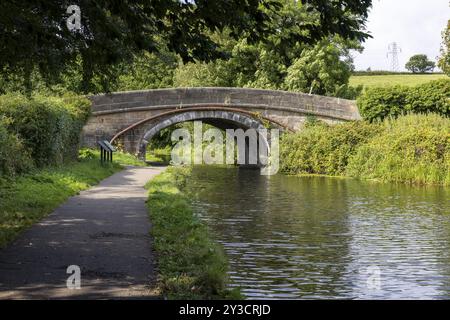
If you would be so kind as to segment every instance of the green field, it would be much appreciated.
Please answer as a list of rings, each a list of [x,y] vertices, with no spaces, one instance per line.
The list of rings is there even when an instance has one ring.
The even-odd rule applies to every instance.
[[[445,78],[449,78],[445,75],[441,74],[435,74],[423,75],[425,74],[415,75],[414,74],[408,75],[403,74],[401,75],[384,75],[362,76],[352,76],[350,79],[350,85],[353,86],[363,85],[365,87],[384,87],[388,86],[397,85],[413,86],[422,84],[430,81]]]

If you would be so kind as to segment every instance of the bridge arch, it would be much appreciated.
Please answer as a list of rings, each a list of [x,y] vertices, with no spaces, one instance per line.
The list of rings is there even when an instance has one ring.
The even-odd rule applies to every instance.
[[[180,113],[171,114],[161,118],[151,121],[144,127],[142,137],[139,142],[139,157],[145,160],[146,148],[151,139],[159,132],[164,129],[179,123],[201,120],[205,123],[212,125],[221,129],[241,129],[245,130],[250,129],[265,129],[263,122],[245,114],[227,110],[180,110]],[[270,142],[264,139],[264,144],[269,148]]]

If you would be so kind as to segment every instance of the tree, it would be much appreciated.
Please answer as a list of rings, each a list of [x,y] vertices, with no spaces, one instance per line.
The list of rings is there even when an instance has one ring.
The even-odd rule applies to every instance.
[[[114,91],[124,91],[146,89],[168,88],[173,86],[173,79],[174,73],[179,61],[176,55],[161,49],[159,52],[153,53],[146,52],[138,56],[136,56],[132,64],[124,64],[123,68],[120,70],[116,87],[113,87]]]
[[[414,73],[421,73],[432,72],[436,66],[436,64],[428,59],[427,55],[423,54],[419,54],[412,56],[405,66],[406,69]]]
[[[348,84],[352,69],[352,63],[351,59],[344,60],[341,58],[343,53],[339,48],[339,46],[330,41],[324,41],[310,50],[304,50],[300,56],[288,69],[285,83],[286,89],[293,91],[298,91],[306,93],[311,93],[323,95],[335,95],[342,85]]]
[[[218,60],[218,61],[206,63],[192,63],[182,64],[175,70],[174,79],[174,87],[232,87],[233,85],[228,78],[228,71],[226,67],[226,62],[222,60]]]
[[[447,26],[447,27],[442,34],[443,38],[443,40],[441,48],[441,55],[439,59],[438,64],[439,68],[448,75],[450,76],[450,21],[449,19]]]
[[[143,52],[154,53],[160,52],[158,38],[163,38],[168,50],[179,55],[184,62],[197,60],[208,62],[225,56],[210,34],[225,32],[234,39],[245,38],[251,43],[263,41],[278,33],[277,24],[272,23],[276,18],[279,10],[288,0],[235,0],[223,1],[201,0],[127,0],[119,1],[97,0],[81,0],[67,1],[63,0],[17,1],[0,1],[0,71],[7,73],[16,73],[21,75],[28,81],[36,69],[47,84],[59,81],[59,76],[74,65],[79,64],[81,72],[81,91],[88,92],[92,90],[93,79],[97,78],[104,90],[108,90],[108,85],[117,75],[116,66],[122,63],[131,63],[135,56]],[[368,34],[363,31],[371,0],[302,0],[297,2],[289,1],[303,8],[318,20],[312,23],[289,19],[281,21],[290,26],[289,32],[283,35],[286,46],[298,42],[313,44],[325,37],[336,35],[361,41],[367,38]],[[81,27],[75,31],[70,31],[65,24],[72,13],[65,13],[70,3],[78,5],[81,11]]]

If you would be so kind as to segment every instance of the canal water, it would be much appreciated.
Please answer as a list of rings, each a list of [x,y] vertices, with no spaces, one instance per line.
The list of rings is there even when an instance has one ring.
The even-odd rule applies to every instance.
[[[195,168],[187,187],[193,198],[195,212],[206,222],[216,240],[223,245],[230,262],[230,286],[239,287],[247,299],[425,299],[450,298],[450,189],[440,187],[418,187],[344,179],[319,177],[261,176],[258,171],[202,166]]]

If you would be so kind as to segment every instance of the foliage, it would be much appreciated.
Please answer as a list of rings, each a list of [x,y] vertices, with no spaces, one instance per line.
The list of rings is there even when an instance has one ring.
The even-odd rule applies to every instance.
[[[147,151],[146,157],[146,161],[151,163],[153,166],[156,162],[158,164],[167,165],[170,163],[171,157],[171,148],[167,146],[167,147],[164,148],[152,149],[149,151]]]
[[[114,91],[124,91],[146,89],[168,88],[173,86],[174,71],[178,64],[178,58],[172,53],[162,50],[158,53],[145,53],[135,58],[132,64],[124,66],[122,71],[118,78],[117,86],[114,88]]]
[[[120,152],[115,152],[113,155],[113,161],[121,165],[134,166],[142,167],[143,166],[147,166],[147,164],[143,161],[139,159],[134,155],[128,153]]]
[[[294,61],[292,65],[288,68],[285,83],[287,89],[293,91],[298,91],[307,93],[311,93],[323,95],[335,95],[338,90],[340,85],[347,85],[351,74],[351,64],[345,61],[341,60],[342,52],[337,45],[332,42],[324,42],[309,50],[303,50],[299,58]]]
[[[231,36],[227,30],[220,32],[209,32],[208,36],[216,42],[224,54],[221,59],[203,62],[200,58],[193,62],[183,63],[169,50],[166,41],[159,40],[160,52],[156,54],[139,55],[132,65],[125,64],[116,71],[120,73],[118,81],[109,80],[109,89],[114,90],[145,89],[171,86],[181,87],[250,87],[272,89],[284,89],[287,70],[303,50],[310,50],[317,41],[310,42],[305,37],[302,42],[294,41],[295,35],[301,31],[303,25],[309,25],[318,24],[321,16],[308,10],[308,5],[298,5],[291,1],[281,1],[282,7],[277,13],[264,9],[265,14],[269,17],[271,28],[284,31],[268,35],[263,40],[255,42],[251,41],[243,34],[236,38]],[[351,70],[350,48],[359,49],[359,40],[347,40],[336,36],[331,38],[346,65]],[[354,97],[359,91],[348,87],[345,83],[338,82],[329,95],[337,94],[342,97]],[[83,79],[74,75],[67,83],[71,90],[76,90],[77,84]],[[96,92],[101,90],[100,82],[94,79],[95,88]]]
[[[450,116],[450,80],[445,79],[434,81],[418,86],[414,87],[396,86],[383,88],[368,88],[358,99],[358,106],[361,114],[367,121],[382,120],[388,117],[396,117],[403,114],[410,113],[436,113],[445,116]]]
[[[362,121],[356,122],[350,122],[331,126],[319,121],[309,121],[303,130],[294,134],[287,134],[282,137],[280,145],[280,158],[281,162],[280,167],[283,172],[290,174],[313,174],[336,175],[343,175],[346,169],[349,157],[355,153],[359,145],[366,142],[381,131],[380,126],[372,125]]]
[[[426,55],[422,54],[418,54],[411,57],[409,61],[406,63],[405,68],[410,71],[414,73],[421,73],[432,72],[436,65],[434,62],[430,61]]]
[[[409,115],[393,120],[389,119],[384,122],[384,130],[380,133],[358,148],[357,152],[350,158],[346,173],[350,176],[388,181],[413,183],[450,185],[450,119],[433,114],[427,115]]]
[[[179,87],[254,87],[270,89],[275,89],[281,86],[284,76],[284,67],[283,63],[274,51],[270,51],[264,44],[250,44],[244,39],[238,41],[226,40],[224,46],[230,48],[229,59],[225,60],[218,60],[208,63],[190,63],[186,65],[180,65],[175,73],[174,86]]]
[[[252,45],[243,40],[228,44],[232,47],[229,60],[219,60],[208,63],[191,63],[179,66],[175,72],[174,86],[179,87],[246,87],[268,89],[282,89],[354,99],[360,93],[362,87],[351,88],[347,85],[352,67],[352,61],[349,57],[349,48],[357,48],[357,43],[339,43],[335,41],[324,41],[314,47],[300,46],[291,49],[289,54],[299,58],[285,59],[277,53],[281,48],[275,47],[269,47],[265,44]],[[341,57],[347,57],[344,61]]]
[[[153,227],[152,232],[154,240],[154,247],[158,256],[159,283],[163,294],[172,299],[205,299],[239,297],[236,293],[232,293],[225,289],[227,265],[226,258],[221,248],[210,239],[206,226],[194,214],[187,196],[181,191],[185,185],[190,172],[190,168],[171,167],[148,183],[149,194],[148,205]]]
[[[33,73],[38,72],[46,84],[56,84],[69,69],[75,69],[76,76],[81,78],[81,90],[86,93],[95,90],[94,82],[98,82],[105,92],[109,89],[109,84],[115,82],[121,65],[130,63],[135,56],[145,52],[150,53],[160,53],[162,38],[169,52],[179,55],[184,62],[196,60],[208,62],[225,56],[213,33],[224,33],[235,40],[242,38],[254,43],[267,40],[279,33],[280,20],[290,25],[289,32],[284,33],[283,40],[288,47],[297,42],[312,44],[323,38],[337,35],[360,42],[369,36],[363,30],[372,0],[323,1],[319,0],[303,0],[290,5],[303,8],[311,16],[315,16],[315,21],[303,21],[283,19],[278,13],[291,1],[284,0],[212,1],[197,0],[191,1],[164,0],[150,1],[98,1],[94,3],[85,0],[75,1],[81,11],[81,29],[70,32],[66,25],[67,19],[72,13],[66,13],[68,3],[64,1],[42,1],[36,2],[2,1],[0,5],[0,38],[0,42],[8,44],[0,47],[0,69],[3,74],[17,74],[24,79],[24,87],[30,87]]]
[[[98,152],[97,152],[93,149],[87,148],[83,148],[79,150],[79,154],[78,159],[83,161],[84,160],[91,160],[96,158],[97,155],[98,157]]]
[[[173,78],[174,87],[231,87],[232,85],[228,78],[229,72],[226,68],[221,68],[227,64],[222,60],[217,60],[219,61],[207,63],[191,63],[179,65],[174,74],[174,80]]]
[[[126,153],[118,151],[113,153],[113,162],[121,165],[138,166],[146,166],[146,163],[138,159],[138,158],[133,155]],[[79,150],[79,154],[78,159],[81,160],[86,160],[97,159],[100,157],[100,153],[98,150],[87,148],[83,148]]]
[[[443,40],[441,48],[441,55],[439,59],[438,64],[439,68],[449,76],[450,76],[450,20],[448,20],[448,23],[446,28],[443,32],[442,34]]]
[[[60,164],[67,160],[73,159],[77,158],[80,133],[83,126],[89,115],[90,103],[88,99],[75,96],[53,97],[36,96],[29,98],[19,94],[7,94],[0,97],[0,115],[8,119],[7,126],[8,131],[17,136],[23,143],[25,149],[29,151],[32,158],[37,166]]]
[[[79,191],[84,190],[97,183],[106,177],[121,169],[119,165],[100,165],[98,154],[92,159],[88,159],[77,162],[71,162],[59,167],[51,167],[44,169],[32,171],[33,172],[13,178],[0,179],[0,247],[4,246],[15,238],[19,232],[35,223],[48,214],[68,198],[78,193]]]
[[[343,84],[343,85],[338,86],[337,85],[335,93],[331,96],[342,98],[344,99],[355,100],[361,95],[364,89],[364,85],[351,86],[347,84]]]
[[[381,123],[354,122],[330,126],[316,121],[309,121],[300,133],[283,135],[280,146],[280,167],[283,172],[290,174],[319,174],[349,176],[367,179],[376,179],[386,181],[427,184],[450,185],[450,119],[434,114],[412,115],[401,116],[396,119],[388,119]]]
[[[271,35],[264,42],[252,43],[242,37],[237,41],[222,34],[216,35],[221,41],[221,45],[228,54],[228,58],[206,63],[192,63],[181,65],[175,71],[174,86],[179,87],[215,87],[219,86],[228,87],[249,87],[253,88],[290,90],[323,94],[348,98],[355,98],[361,91],[362,87],[348,88],[348,80],[353,69],[353,61],[349,49],[361,50],[360,42],[337,36],[330,37],[312,44],[301,42],[289,42],[290,34],[298,32],[299,24],[315,24],[321,19],[317,16],[308,11],[306,6],[297,6],[293,1],[284,1],[282,9],[275,14],[269,11],[267,15],[274,15],[271,24],[281,32]]]
[[[0,118],[0,177],[5,176],[13,176],[30,170],[33,166],[33,161],[30,156],[28,150],[24,146],[21,140],[15,135],[7,131],[5,124],[6,120]]]

